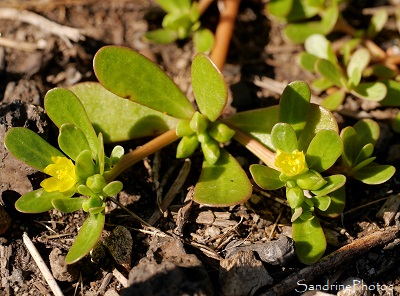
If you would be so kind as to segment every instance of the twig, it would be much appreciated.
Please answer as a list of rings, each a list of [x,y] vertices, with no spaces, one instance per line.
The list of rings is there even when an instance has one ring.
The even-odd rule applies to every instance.
[[[164,211],[166,210],[173,200],[178,192],[180,191],[190,171],[191,163],[190,159],[185,159],[185,161],[176,179],[170,188],[161,204],[159,209],[152,215],[148,221],[149,225],[154,225],[161,216]]]
[[[113,273],[114,277],[119,281],[124,288],[128,287],[128,280],[116,269],[114,269],[112,273]]]
[[[42,42],[40,41],[36,43],[32,43],[28,42],[14,40],[8,38],[0,37],[0,46],[5,47],[11,48],[28,52],[33,52],[40,49],[44,49],[45,48],[47,43],[44,41]]]
[[[213,1],[214,0],[200,0],[198,3],[198,9],[201,16],[209,6]]]
[[[24,232],[22,236],[23,240],[23,241],[38,267],[55,296],[63,296],[63,293],[57,283],[52,274],[46,265],[44,261],[39,253],[33,243],[28,236],[26,232]]]
[[[222,70],[225,63],[231,38],[232,37],[235,21],[238,11],[240,0],[225,0],[224,3],[225,5],[223,10],[220,15],[220,19],[215,34],[215,42],[214,46],[210,55],[211,60],[214,62],[218,69]]]
[[[279,213],[279,214],[271,230],[268,238],[269,240],[270,241],[274,231],[275,231],[276,227],[277,226],[280,219],[285,209],[285,207],[282,207],[280,212]]]
[[[364,204],[360,206],[353,208],[352,209],[345,212],[342,214],[345,215],[351,213],[365,207],[367,207],[371,205],[388,199],[390,197],[386,197],[384,198],[380,198],[382,199],[375,200],[366,204]]]
[[[263,296],[270,296],[287,295],[294,291],[294,289],[298,286],[298,282],[307,283],[326,272],[326,270],[331,270],[337,268],[341,265],[352,260],[356,257],[370,250],[375,247],[383,246],[391,242],[397,238],[399,234],[399,229],[396,227],[391,227],[384,230],[379,231],[356,240],[353,242],[335,251],[322,259],[314,265],[305,268],[291,275],[280,283],[274,286],[266,292]]]
[[[33,25],[46,32],[48,32],[58,36],[64,39],[68,39],[77,42],[80,40],[84,40],[84,37],[79,29],[61,25],[51,21],[44,17],[32,12],[24,10],[20,10],[13,8],[0,8],[0,19],[5,19],[16,20],[27,23]]]

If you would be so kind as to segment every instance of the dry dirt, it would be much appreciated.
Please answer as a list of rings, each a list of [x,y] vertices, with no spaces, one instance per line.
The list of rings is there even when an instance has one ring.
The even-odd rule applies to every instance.
[[[214,209],[188,203],[184,198],[198,177],[202,159],[193,157],[190,175],[169,209],[154,225],[159,231],[147,230],[112,203],[108,203],[106,224],[101,243],[92,254],[75,265],[66,267],[63,260],[84,218],[84,213],[62,214],[54,210],[43,214],[28,215],[17,212],[13,204],[20,195],[37,188],[44,175],[14,160],[1,143],[0,150],[0,233],[6,231],[0,237],[0,295],[51,295],[51,290],[22,241],[22,234],[26,232],[53,273],[65,295],[261,295],[305,267],[294,258],[292,240],[283,240],[290,232],[290,209],[281,203],[285,192],[264,192],[255,188],[253,196],[246,204],[228,208]],[[51,143],[55,143],[56,131],[43,110],[43,97],[48,90],[57,86],[64,88],[79,82],[95,80],[92,68],[92,56],[102,45],[113,44],[128,46],[148,56],[161,66],[185,92],[190,93],[190,62],[195,50],[190,41],[161,46],[145,43],[141,38],[146,31],[159,26],[164,13],[151,1],[137,0],[93,1],[89,0],[41,1],[3,0],[0,4],[0,36],[15,42],[0,48],[0,142],[10,127],[25,126],[37,132]],[[265,1],[245,0],[241,5],[225,68],[223,72],[232,94],[234,107],[239,111],[277,104],[278,94],[254,82],[265,77],[284,83],[300,79],[308,81],[313,77],[296,67],[295,56],[302,48],[288,44],[280,37],[282,26],[271,21],[264,13]],[[357,239],[383,230],[394,231],[400,223],[397,211],[399,204],[399,175],[382,185],[371,187],[351,180],[347,187],[347,204],[342,219],[322,221],[329,243],[327,254]],[[309,289],[328,282],[340,284],[355,278],[370,286],[369,295],[400,295],[399,245],[395,239],[389,247],[381,246],[356,253],[337,268],[328,268],[311,282]],[[157,211],[155,183],[164,182],[163,192],[167,192],[184,162],[173,158],[175,146],[171,146],[138,164],[122,175],[124,189],[117,198],[120,202],[146,221]],[[362,111],[378,121],[381,127],[381,138],[375,149],[379,162],[397,166],[400,161],[400,137],[391,130],[389,121],[398,110],[367,105],[349,98],[343,111],[336,114],[341,126],[354,124],[358,113]],[[78,40],[73,40],[59,30],[51,33],[48,28],[29,23],[23,10],[29,10],[57,24],[79,29]],[[227,148],[245,168],[259,161],[235,143]],[[218,8],[214,2],[202,18],[203,24],[214,30],[218,20]],[[393,216],[387,223],[376,215],[387,199],[393,196],[394,205]],[[143,144],[145,139],[122,144],[128,149]],[[20,10],[12,17],[1,12],[11,8]],[[299,294],[293,288],[288,292],[273,292],[277,295]],[[359,9],[360,1],[353,1],[354,9]],[[305,285],[297,285],[297,290],[303,292]],[[175,234],[173,238],[162,233]],[[270,240],[278,243],[267,245]],[[329,293],[336,294],[334,287]]]

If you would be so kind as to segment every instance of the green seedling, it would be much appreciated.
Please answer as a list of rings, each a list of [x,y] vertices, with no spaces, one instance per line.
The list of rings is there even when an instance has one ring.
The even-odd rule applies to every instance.
[[[304,82],[298,81],[288,85],[283,92],[279,106],[239,113],[227,120],[232,124],[270,149],[276,152],[271,161],[263,161],[269,166],[259,165],[251,165],[250,171],[256,183],[262,188],[270,190],[286,187],[286,193],[289,205],[292,209],[293,234],[296,244],[297,255],[302,262],[309,264],[316,262],[324,253],[326,246],[325,238],[318,219],[315,215],[316,210],[338,215],[336,201],[341,199],[344,192],[341,188],[344,184],[346,179],[343,175],[336,175],[324,177],[320,174],[331,167],[340,156],[343,149],[342,142],[338,134],[338,126],[332,114],[323,107],[310,103],[311,92],[308,86]],[[261,159],[263,159],[263,150],[258,148],[251,151]],[[307,192],[311,192],[310,196]]]
[[[288,24],[283,31],[284,36],[292,42],[298,44],[304,43],[304,42],[311,34],[318,34],[327,35],[334,29],[340,16],[338,4],[343,1],[337,0],[330,1],[320,0],[271,0],[266,7],[267,14],[271,15],[277,19]],[[309,20],[312,19],[318,18],[318,20]]]
[[[376,142],[378,140],[380,131],[379,126],[375,121],[369,119],[365,119],[358,122],[352,127],[348,126],[341,131],[341,135],[344,145],[344,150],[341,159],[341,164],[343,167],[343,171],[347,176],[352,177],[364,183],[374,185],[383,183],[390,179],[395,174],[395,167],[388,165],[380,165],[375,162],[376,157],[372,156]]]
[[[381,82],[363,82],[362,79],[363,72],[369,64],[371,57],[370,53],[366,48],[360,47],[353,52],[344,66],[341,65],[332,49],[331,43],[322,35],[316,34],[311,36],[306,40],[305,45],[306,52],[301,53],[299,57],[300,65],[305,69],[320,75],[320,78],[314,81],[311,86],[317,93],[327,90],[329,87],[329,94],[324,100],[321,105],[330,110],[336,110],[343,102],[347,94],[350,93],[359,98],[372,101],[378,102],[384,99],[387,94],[387,88],[385,84]]]
[[[164,28],[151,31],[145,34],[144,38],[150,41],[161,44],[165,44],[173,42],[179,39],[186,39],[192,36],[195,47],[198,52],[207,52],[211,51],[214,41],[214,35],[209,29],[202,28],[199,20],[200,15],[196,1],[192,3],[190,0],[155,0],[168,14],[163,18],[162,26]]]
[[[212,206],[226,206],[241,203],[251,196],[251,184],[244,171],[239,164],[222,146],[231,139],[236,132],[218,120],[227,102],[227,88],[221,74],[208,57],[200,53],[196,55],[193,61],[191,71],[193,91],[199,111],[195,111],[191,103],[178,87],[158,66],[143,56],[132,50],[126,48],[114,46],[106,46],[98,51],[94,60],[94,67],[96,75],[100,83],[124,102],[121,98],[125,98],[151,109],[153,113],[158,112],[178,122],[174,128],[154,139],[148,146],[150,154],[175,141],[180,139],[175,157],[180,158],[190,157],[200,147],[204,157],[203,168],[198,182],[196,186],[193,199],[197,202]],[[130,164],[130,154],[128,154],[121,163],[112,170],[110,174],[117,175]],[[96,118],[99,122],[105,119]],[[81,92],[80,96],[88,95]],[[124,113],[127,118],[131,115]]]
[[[18,210],[25,213],[36,213],[45,212],[54,208],[65,213],[73,212],[82,209],[87,212],[88,216],[66,257],[66,263],[70,264],[76,262],[89,253],[100,237],[105,222],[105,202],[107,197],[114,196],[122,190],[122,183],[118,181],[108,181],[106,176],[113,166],[118,163],[124,154],[124,150],[121,146],[117,146],[113,149],[110,157],[106,157],[104,153],[103,139],[102,134],[96,134],[80,101],[71,91],[64,89],[53,89],[46,94],[45,101],[45,108],[48,115],[59,128],[58,143],[61,151],[49,144],[37,134],[26,128],[13,128],[6,134],[5,141],[6,148],[10,151],[13,156],[40,171],[51,176],[41,182],[41,188],[24,194],[17,200],[15,205]],[[83,195],[80,197],[74,196],[77,194]]]

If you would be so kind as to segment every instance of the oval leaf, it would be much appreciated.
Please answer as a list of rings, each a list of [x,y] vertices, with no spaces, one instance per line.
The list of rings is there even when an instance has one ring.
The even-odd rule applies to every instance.
[[[380,82],[364,82],[353,88],[351,91],[352,94],[362,99],[378,102],[384,99],[387,93],[387,90],[386,85]]]
[[[89,144],[84,134],[81,129],[74,125],[69,123],[65,123],[60,128],[60,132],[58,138],[58,142],[60,147],[62,151],[68,155],[71,159],[76,160],[77,157],[82,151],[91,149]]]
[[[138,138],[158,135],[176,127],[179,119],[169,116],[157,111],[129,100],[126,100],[110,92],[98,83],[90,82],[84,82],[72,86],[70,89],[81,101],[86,111],[93,126],[97,133],[102,133],[106,143],[113,142],[118,142]]]
[[[393,166],[387,165],[383,165],[373,164],[375,165],[371,165],[367,166],[360,170],[354,173],[353,177],[357,179],[366,184],[373,185],[380,184],[385,182],[391,178],[394,174],[396,170]]]
[[[211,50],[213,46],[214,42],[214,35],[209,29],[205,29],[204,28],[197,30],[193,35],[193,39],[194,45],[197,51],[200,52],[205,53],[209,53]]]
[[[329,207],[324,211],[318,211],[319,214],[323,216],[334,218],[339,217],[343,211],[345,206],[346,201],[346,197],[345,186],[342,186],[342,187],[330,193],[329,196],[331,200]]]
[[[171,116],[183,119],[190,119],[194,112],[194,110],[190,102],[178,87],[160,68],[160,67],[142,55],[128,48],[116,46],[105,46],[98,51],[94,58],[94,68],[96,76],[101,84],[107,89],[120,97],[132,100],[143,105]]]
[[[198,182],[195,188],[193,199],[197,203],[209,206],[213,206],[224,207],[239,204],[244,202],[251,196],[252,190],[252,186],[245,172],[235,158],[223,149],[221,149],[218,161],[213,166],[206,161],[204,161],[202,171]]]
[[[280,106],[280,121],[286,123],[290,124],[294,129],[298,138],[306,123],[308,115],[310,103],[311,95],[310,89],[306,83],[302,81],[296,81],[287,85],[284,90],[282,94],[279,106]]]
[[[292,126],[286,123],[277,123],[273,128],[271,132],[271,139],[273,144],[275,148],[285,152],[290,153],[297,149],[298,148],[297,141],[296,133]]]
[[[199,53],[194,57],[191,69],[191,73],[193,92],[199,109],[203,115],[207,117],[210,121],[214,121],[219,117],[227,102],[227,87],[222,75],[214,64],[206,55]]]
[[[340,137],[335,131],[329,130],[320,130],[315,136],[312,141],[311,141],[306,153],[306,161],[309,167],[310,168],[315,170],[318,172],[322,172],[326,170],[332,166],[340,156],[343,150],[343,145],[342,141]]]
[[[70,264],[74,263],[78,261],[88,254],[95,245],[99,239],[104,226],[105,218],[104,212],[97,214],[90,214],[85,221],[80,229],[78,234],[65,259],[66,264]]]
[[[52,146],[48,143],[36,133],[26,128],[19,127],[15,127],[8,131],[5,137],[4,143],[8,151],[16,158],[34,168],[38,170],[43,171],[48,165],[53,163],[50,157],[57,156],[64,157],[64,155],[57,149]]]
[[[263,165],[262,165],[255,164],[250,166],[250,172],[256,184],[260,187],[267,190],[275,190],[280,188],[284,186],[285,182],[281,181],[279,177],[280,176],[280,172],[276,170]]]
[[[292,235],[294,242],[295,240],[296,254],[297,256],[302,263],[311,265],[317,262],[323,255],[326,249],[326,241],[325,236],[319,221],[317,217],[312,218],[314,219],[308,220],[296,219],[292,225]]]
[[[52,204],[54,208],[64,213],[71,213],[76,211],[82,208],[82,204],[88,200],[87,198],[57,198],[52,200]]]
[[[314,190],[311,192],[317,196],[323,196],[328,195],[332,192],[339,189],[340,188],[344,185],[346,181],[346,177],[343,175],[337,174],[339,175],[334,175],[323,178],[328,182],[321,189],[317,190]]]
[[[41,189],[35,190],[27,193],[23,195],[16,201],[15,206],[18,211],[25,213],[39,213],[46,212],[54,208],[52,204],[52,200],[58,198],[68,198],[72,196],[75,192],[70,191],[62,193],[57,191],[51,192],[46,192],[42,187]]]
[[[89,144],[93,155],[96,155],[97,145],[97,136],[90,121],[82,104],[75,94],[69,90],[60,88],[55,88],[46,93],[44,104],[47,113],[51,120],[60,128],[63,124],[68,123],[74,124],[76,126],[84,133]]]
[[[346,87],[345,83],[346,79],[342,72],[333,64],[329,61],[324,59],[321,59],[317,61],[316,66],[316,70],[319,74],[327,79],[339,87]]]
[[[342,104],[345,98],[346,92],[344,89],[337,89],[337,90],[326,97],[324,99],[320,105],[329,110],[334,111]]]

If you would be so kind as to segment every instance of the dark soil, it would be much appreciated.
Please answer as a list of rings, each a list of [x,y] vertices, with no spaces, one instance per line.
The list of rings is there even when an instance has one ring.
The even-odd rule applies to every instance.
[[[146,31],[160,26],[164,12],[151,1],[137,0],[95,1],[89,0],[41,1],[3,0],[0,4],[0,37],[13,40],[16,44],[0,47],[0,181],[0,289],[0,295],[51,295],[51,290],[22,241],[22,233],[27,232],[65,295],[261,295],[304,267],[292,256],[293,248],[289,241],[279,244],[280,255],[270,262],[263,254],[261,244],[291,234],[290,209],[280,202],[284,197],[284,192],[263,192],[255,187],[252,198],[244,205],[218,209],[191,205],[185,198],[199,175],[201,157],[193,157],[191,172],[183,187],[168,210],[154,225],[160,231],[147,230],[112,203],[108,203],[106,223],[102,241],[90,256],[67,268],[62,261],[85,218],[84,211],[65,215],[55,210],[42,214],[29,215],[17,212],[13,205],[20,195],[37,188],[44,175],[14,159],[5,149],[3,143],[5,132],[12,127],[25,126],[35,131],[52,143],[56,142],[56,129],[43,111],[43,98],[47,91],[55,87],[68,87],[81,81],[95,81],[91,60],[98,49],[107,44],[123,45],[141,52],[161,66],[190,97],[190,63],[195,51],[190,40],[162,46],[143,42],[141,38]],[[265,1],[247,0],[242,2],[226,65],[223,72],[232,94],[232,106],[239,111],[277,104],[279,94],[259,84],[267,77],[285,85],[294,80],[311,81],[312,77],[298,68],[295,55],[303,48],[289,44],[281,38],[282,25],[266,17],[264,9]],[[346,185],[347,204],[342,219],[321,221],[329,243],[327,254],[361,237],[399,226],[399,174],[386,183],[375,187],[351,181]],[[338,288],[327,290],[321,286],[329,283],[342,284],[355,279],[370,287],[364,294],[345,294],[350,295],[400,295],[399,243],[395,239],[389,247],[380,246],[357,253],[341,266],[327,269],[305,288],[303,278],[290,294],[318,289],[336,295]],[[120,202],[146,221],[157,211],[155,184],[165,181],[164,194],[176,178],[184,162],[173,158],[176,147],[172,145],[131,168],[121,176],[125,189],[116,197]],[[381,127],[381,137],[375,151],[379,162],[397,166],[400,161],[400,137],[391,130],[390,121],[399,110],[392,108],[383,108],[348,98],[343,109],[335,114],[341,127],[354,124],[361,114],[377,120]],[[55,23],[79,29],[79,39],[73,40],[59,32],[49,33],[45,28],[31,24],[20,15],[18,19],[2,16],[2,10],[9,8],[32,11]],[[233,142],[227,149],[247,168],[258,160]],[[218,23],[218,8],[214,2],[201,19],[212,31]],[[385,220],[376,214],[390,197],[395,207],[387,211],[393,215]],[[145,143],[145,139],[122,144],[128,149]],[[353,1],[350,11],[359,10],[363,1]],[[399,39],[398,31],[393,39],[377,41],[395,44]],[[187,221],[179,215],[189,207]],[[29,43],[33,50],[23,49],[22,41]],[[236,241],[240,247],[233,253]],[[131,287],[125,289],[127,278]],[[176,237],[165,236],[164,232]]]

